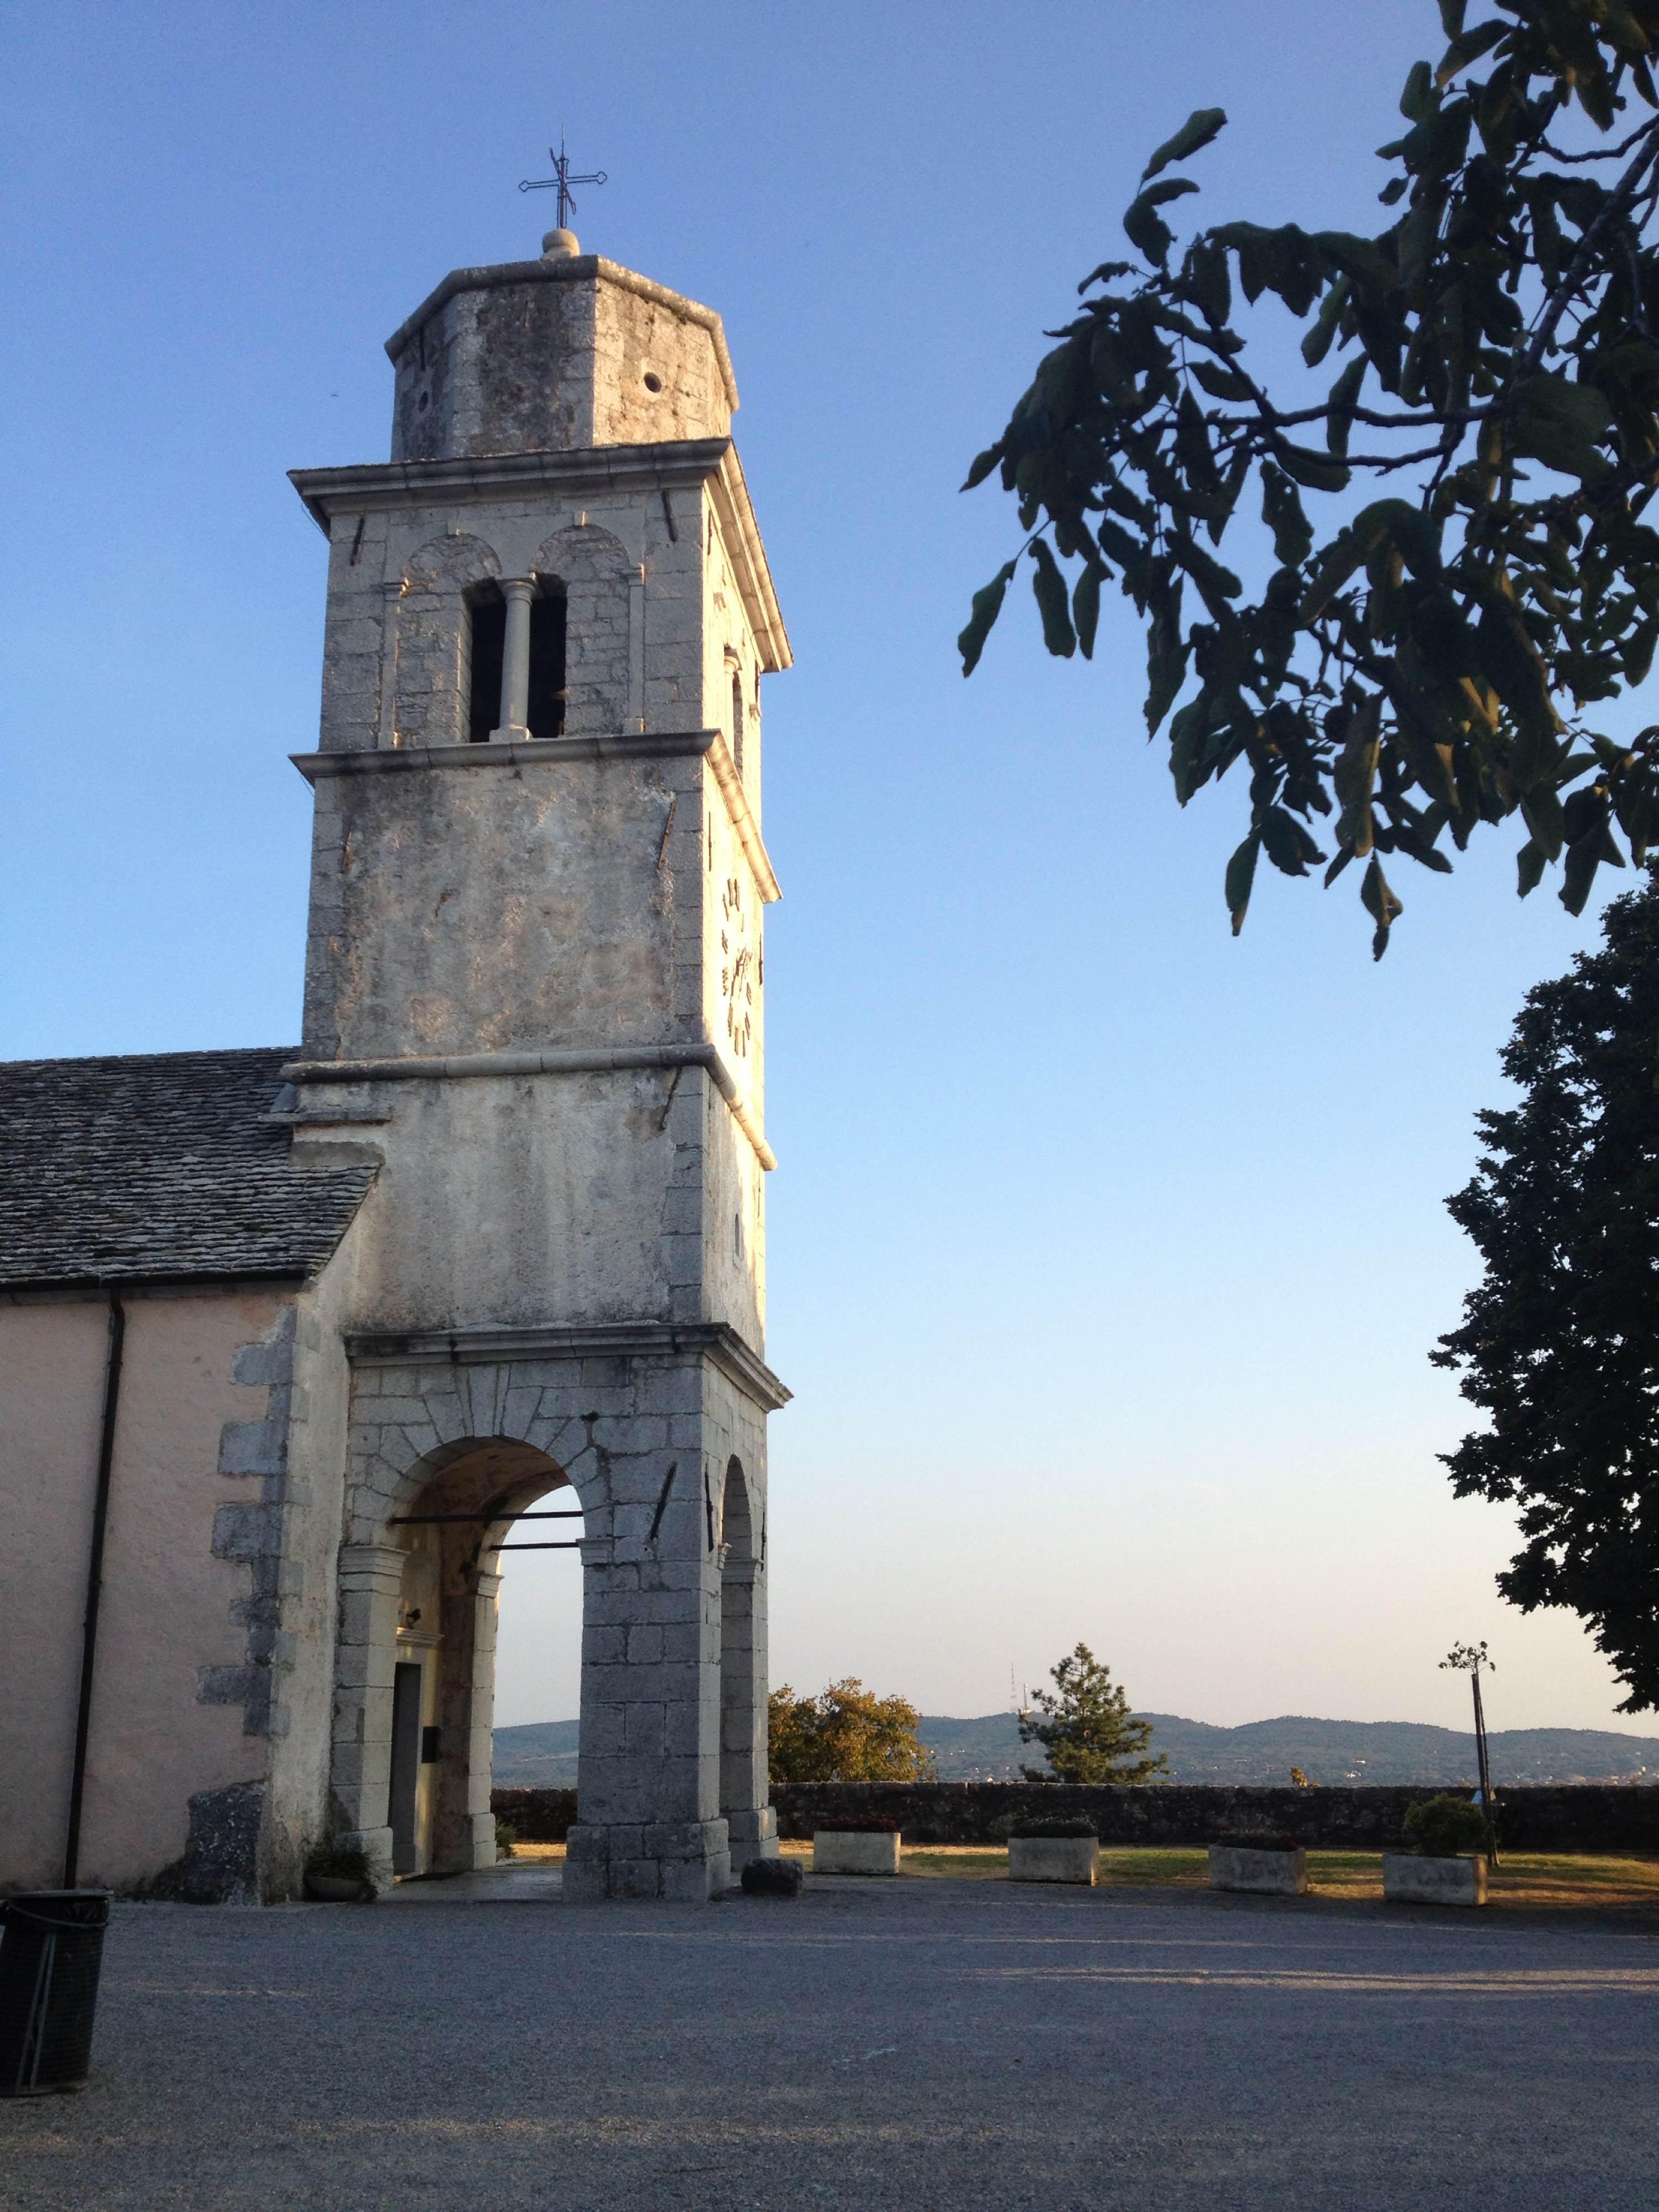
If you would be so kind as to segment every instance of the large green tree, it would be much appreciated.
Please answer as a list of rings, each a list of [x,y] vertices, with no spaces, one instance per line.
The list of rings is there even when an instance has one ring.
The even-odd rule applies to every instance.
[[[1109,1670],[1081,1642],[1050,1671],[1054,1690],[1032,1692],[1032,1708],[1018,1717],[1021,1741],[1039,1743],[1048,1757],[1046,1768],[1022,1767],[1027,1780],[1088,1784],[1147,1783],[1167,1770],[1165,1758],[1151,1753],[1152,1723],[1130,1715],[1125,1690],[1112,1684]]]
[[[933,1771],[933,1757],[919,1738],[920,1716],[915,1707],[901,1697],[878,1698],[854,1677],[830,1684],[815,1698],[798,1696],[787,1684],[770,1693],[769,1706],[769,1770],[771,1781],[781,1784],[879,1782],[910,1782],[927,1779]]]
[[[1179,169],[1218,136],[1225,115],[1201,110],[1153,154],[1122,226],[1137,258],[1106,260],[1078,288],[1086,297],[965,487],[995,475],[1017,501],[1024,544],[975,599],[959,644],[971,673],[1022,556],[1029,557],[1045,643],[1054,654],[1092,653],[1103,587],[1115,581],[1146,623],[1148,732],[1165,728],[1179,802],[1237,768],[1248,789],[1249,822],[1224,884],[1235,933],[1243,924],[1261,854],[1292,877],[1324,863],[1327,884],[1354,862],[1378,957],[1401,905],[1383,857],[1445,872],[1477,830],[1521,814],[1520,891],[1561,861],[1563,902],[1581,911],[1598,868],[1659,841],[1659,727],[1625,743],[1589,728],[1585,714],[1646,677],[1659,639],[1659,535],[1644,518],[1659,481],[1658,0],[1438,0],[1441,58],[1413,65],[1400,103],[1407,128],[1382,149],[1390,219],[1376,234],[1234,221],[1197,231],[1179,251],[1167,216],[1199,185]],[[1251,306],[1269,294],[1302,325],[1307,389],[1271,387],[1236,319],[1236,291]],[[1247,510],[1261,526],[1239,557],[1222,540]]]
[[[1486,1263],[1460,1328],[1442,1339],[1433,1360],[1460,1373],[1462,1393],[1490,1419],[1446,1458],[1458,1496],[1478,1495],[1517,1506],[1522,1543],[1498,1585],[1519,1607],[1566,1607],[1584,1617],[1628,1691],[1620,1711],[1659,1710],[1659,880],[1610,904],[1603,917],[1604,950],[1577,957],[1572,972],[1529,992],[1502,1059],[1504,1072],[1522,1093],[1519,1104],[1480,1115],[1484,1149],[1473,1180],[1447,1203]]]

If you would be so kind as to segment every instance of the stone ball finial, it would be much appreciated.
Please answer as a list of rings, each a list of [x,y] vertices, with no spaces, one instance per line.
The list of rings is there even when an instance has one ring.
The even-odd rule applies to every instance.
[[[544,234],[542,244],[542,258],[549,259],[578,256],[580,252],[579,240],[572,231],[562,228],[554,229]]]

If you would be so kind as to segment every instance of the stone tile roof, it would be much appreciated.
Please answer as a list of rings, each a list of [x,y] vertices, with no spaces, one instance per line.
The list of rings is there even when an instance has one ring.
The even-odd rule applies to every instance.
[[[282,1089],[279,1070],[297,1048],[272,1048],[0,1063],[0,1285],[16,1287],[106,1279],[308,1276],[331,1255],[368,1188],[374,1170],[362,1168],[293,1169],[289,1127],[266,1120]]]

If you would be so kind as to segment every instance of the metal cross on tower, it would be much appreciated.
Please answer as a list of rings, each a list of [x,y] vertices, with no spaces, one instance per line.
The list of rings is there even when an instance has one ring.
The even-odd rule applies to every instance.
[[[557,192],[557,228],[568,228],[567,217],[576,211],[576,204],[571,188],[573,185],[602,185],[608,180],[606,173],[602,171],[571,176],[562,128],[557,151],[550,147],[550,156],[556,173],[553,178],[538,180],[521,180],[519,188],[521,192],[541,189],[556,189]]]

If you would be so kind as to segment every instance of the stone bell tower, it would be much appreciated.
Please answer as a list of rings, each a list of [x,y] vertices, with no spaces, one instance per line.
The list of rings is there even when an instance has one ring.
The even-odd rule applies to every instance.
[[[411,1612],[400,1528],[442,1525],[445,1620],[472,1623],[430,1730],[449,1765],[435,1866],[494,1862],[487,1789],[496,1557],[528,1504],[580,1499],[584,1603],[579,1822],[570,1838],[566,1894],[705,1897],[728,1880],[731,1859],[775,1848],[765,1766],[766,1415],[788,1396],[764,1363],[763,908],[780,895],[762,837],[760,679],[791,656],[729,425],[738,395],[719,316],[552,232],[539,260],[452,271],[388,341],[396,386],[390,463],[295,472],[295,488],[331,542],[320,748],[296,762],[316,794],[302,1059],[291,1066],[295,1159],[380,1164],[339,1323],[349,1412],[330,1796],[335,1825],[385,1859],[396,1817],[392,1673]]]

